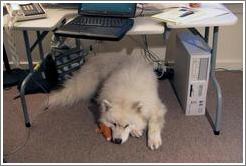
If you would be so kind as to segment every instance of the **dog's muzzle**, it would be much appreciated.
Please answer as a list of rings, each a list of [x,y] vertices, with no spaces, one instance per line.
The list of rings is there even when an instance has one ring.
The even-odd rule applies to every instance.
[[[121,144],[122,143],[122,139],[121,138],[117,138],[112,141],[116,144]]]

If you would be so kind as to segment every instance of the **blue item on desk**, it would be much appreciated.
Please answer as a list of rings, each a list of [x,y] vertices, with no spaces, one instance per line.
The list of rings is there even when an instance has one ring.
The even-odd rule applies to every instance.
[[[194,14],[194,12],[192,11],[188,11],[183,14],[178,17],[184,17],[188,16],[192,14]]]
[[[136,8],[136,4],[132,3],[81,3],[79,6],[79,14],[82,15],[88,15],[101,16],[118,17],[122,17],[129,18],[134,17]]]
[[[63,26],[54,32],[56,35],[61,36],[79,38],[93,39],[102,40],[120,40],[126,33],[126,32],[132,28],[134,20],[129,18],[134,17],[136,8],[136,4],[132,3],[83,3],[79,5],[78,16],[73,20]]]

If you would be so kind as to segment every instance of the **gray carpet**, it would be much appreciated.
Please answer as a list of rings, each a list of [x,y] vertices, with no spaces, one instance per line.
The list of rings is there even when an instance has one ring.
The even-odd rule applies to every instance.
[[[82,163],[89,162],[112,162],[119,163],[136,162],[141,163],[145,162],[158,163],[188,163],[192,162],[199,163],[221,162],[238,163],[242,162],[243,158],[243,72],[217,72],[217,76],[222,88],[224,100],[223,105],[222,130],[220,136],[215,136],[212,131],[210,124],[205,116],[185,116],[181,109],[168,80],[160,81],[160,95],[162,99],[168,107],[168,111],[165,118],[166,124],[162,136],[163,145],[156,151],[149,150],[146,145],[146,136],[139,138],[130,137],[126,143],[121,145],[106,142],[103,137],[95,132],[95,117],[97,109],[96,105],[90,105],[89,109],[82,104],[73,107],[66,110],[44,111],[41,110],[41,104],[48,96],[41,94],[27,96],[28,106],[32,121],[32,127],[28,129],[24,127],[22,114],[19,99],[13,101],[13,97],[17,94],[16,88],[4,91],[4,149],[5,159],[10,163],[38,163],[43,162],[47,163],[52,162]],[[208,111],[213,115],[215,106],[215,94],[213,89],[209,88],[208,97]],[[17,147],[18,149],[14,152]]]

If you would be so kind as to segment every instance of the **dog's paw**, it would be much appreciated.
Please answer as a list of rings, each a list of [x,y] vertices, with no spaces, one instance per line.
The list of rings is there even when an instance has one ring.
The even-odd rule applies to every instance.
[[[152,135],[148,137],[148,147],[152,150],[153,150],[157,149],[161,146],[162,142],[160,134],[159,134],[155,133],[157,134],[152,134]]]
[[[142,136],[143,132],[143,130],[137,130],[135,129],[130,132],[131,136],[136,137],[137,137],[137,138]]]

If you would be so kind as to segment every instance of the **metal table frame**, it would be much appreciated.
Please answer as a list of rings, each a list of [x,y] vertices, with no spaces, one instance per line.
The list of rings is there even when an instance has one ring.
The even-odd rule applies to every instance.
[[[21,103],[26,127],[31,127],[31,125],[28,112],[27,107],[25,96],[25,90],[27,83],[31,78],[34,73],[34,70],[32,58],[32,52],[37,45],[38,45],[39,50],[40,58],[42,61],[44,58],[44,53],[42,45],[43,38],[44,39],[48,33],[48,31],[43,31],[41,34],[40,31],[36,31],[36,34],[37,38],[32,46],[30,46],[28,31],[24,30],[23,33],[24,40],[25,42],[26,52],[29,68],[29,73],[23,81],[21,85],[20,94]]]
[[[210,77],[213,86],[216,91],[216,110],[214,118],[212,118],[208,112],[209,111],[206,111],[206,115],[213,129],[215,135],[219,135],[220,133],[221,127],[220,127],[222,112],[222,91],[218,81],[217,81],[215,73],[216,65],[217,50],[218,40],[219,28],[220,27],[217,26],[213,27],[213,33],[211,51],[211,58]],[[209,45],[208,43],[209,41],[209,27],[205,27],[205,31],[204,38],[199,32],[199,31],[194,28],[189,28],[189,29],[193,34],[198,35]]]
[[[28,33],[25,29],[23,33],[25,43],[26,51],[29,67],[30,72],[27,76],[22,83],[21,87],[20,94],[22,109],[24,116],[25,123],[26,127],[30,127],[31,125],[28,112],[27,107],[25,96],[25,90],[27,83],[31,78],[34,72],[32,58],[32,52],[37,45],[38,45],[39,49],[39,52],[41,60],[45,59],[44,58],[44,54],[42,45],[42,41],[48,33],[48,31],[43,31],[45,32],[40,33],[40,31],[36,31],[37,38],[33,45],[31,47],[30,45]],[[210,116],[207,111],[206,114],[212,126],[215,135],[219,135],[220,133],[220,125],[222,110],[222,94],[220,86],[216,78],[215,73],[215,69],[217,52],[217,48],[219,28],[220,27],[217,26],[213,27],[213,40],[211,52],[211,63],[210,74],[210,78],[216,91],[217,100],[216,104],[216,111],[214,121]],[[189,28],[190,31],[195,34],[200,36],[204,41],[208,43],[209,39],[209,27],[205,27],[205,32],[204,37],[194,28]],[[165,32],[169,33],[171,29],[166,26],[165,27]],[[164,33],[164,37],[166,38],[166,33]],[[77,41],[76,44],[78,44]]]
[[[49,32],[50,31],[43,31],[41,34],[40,31],[36,31],[36,39],[32,46],[30,45],[28,32],[29,31],[25,30],[23,31],[23,35],[25,43],[26,52],[29,68],[29,73],[23,81],[21,85],[20,94],[21,103],[22,107],[23,114],[26,127],[31,127],[30,119],[29,117],[26,100],[25,97],[25,89],[27,85],[28,81],[30,81],[31,80],[34,73],[34,68],[32,58],[32,52],[38,45],[39,51],[39,53],[41,61],[43,61],[45,57],[44,58],[44,53],[43,49],[42,44],[43,39],[46,37]],[[80,47],[80,41],[76,39],[76,48],[79,49]]]

